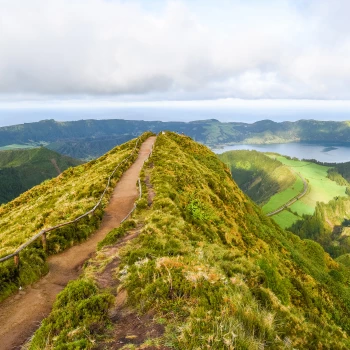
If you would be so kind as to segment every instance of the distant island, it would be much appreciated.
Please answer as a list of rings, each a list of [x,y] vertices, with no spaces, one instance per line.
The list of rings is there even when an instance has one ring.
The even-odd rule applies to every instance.
[[[327,152],[328,152],[339,149],[336,147],[330,146],[332,147],[326,147],[321,151],[326,153]]]

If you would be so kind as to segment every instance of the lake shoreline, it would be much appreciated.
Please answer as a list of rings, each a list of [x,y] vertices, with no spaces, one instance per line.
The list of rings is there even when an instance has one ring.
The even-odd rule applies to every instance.
[[[334,142],[331,143],[327,142],[290,142],[286,143],[256,144],[232,144],[212,146],[211,149],[214,153],[219,154],[232,150],[254,150],[265,153],[267,152],[272,153],[277,153],[283,155],[300,159],[314,159],[319,162],[334,163],[344,163],[350,161],[350,143]]]

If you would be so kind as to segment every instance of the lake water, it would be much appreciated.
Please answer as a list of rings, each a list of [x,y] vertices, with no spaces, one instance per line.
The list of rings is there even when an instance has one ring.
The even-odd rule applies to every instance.
[[[299,159],[315,159],[321,162],[337,163],[348,162],[350,161],[350,145],[338,144],[320,144],[298,143],[285,143],[283,144],[255,145],[239,145],[225,146],[219,149],[211,149],[216,153],[220,154],[227,151],[234,150],[254,150],[262,152],[273,152],[292,157],[296,157]]]

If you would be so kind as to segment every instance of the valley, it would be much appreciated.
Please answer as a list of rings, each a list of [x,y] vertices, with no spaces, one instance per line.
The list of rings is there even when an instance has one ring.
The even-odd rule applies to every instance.
[[[346,185],[340,185],[328,178],[328,173],[329,167],[303,161],[289,159],[279,155],[276,159],[285,165],[298,172],[308,182],[308,188],[306,193],[303,197],[299,199],[289,207],[288,213],[285,211],[274,216],[274,220],[284,228],[288,228],[298,220],[302,219],[303,215],[312,215],[315,210],[317,202],[327,203],[335,198],[347,196],[346,191]],[[264,206],[263,209],[265,212],[271,210],[271,208]],[[283,202],[283,199],[276,201],[276,204]],[[269,200],[274,202],[274,197]]]
[[[2,151],[0,149],[0,205],[14,199],[24,192],[46,180],[55,177],[68,168],[73,167],[82,163],[82,161],[66,156],[42,147],[27,149],[21,149]]]

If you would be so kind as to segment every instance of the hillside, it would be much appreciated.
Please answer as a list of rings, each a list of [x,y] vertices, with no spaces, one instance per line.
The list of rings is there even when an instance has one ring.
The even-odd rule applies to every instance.
[[[10,201],[29,189],[45,180],[50,179],[59,175],[63,171],[70,167],[78,165],[82,163],[81,161],[68,157],[42,147],[41,148],[1,151],[0,152],[0,204],[2,204]]]
[[[293,232],[297,234],[302,238],[307,238],[315,240],[323,246],[326,251],[330,253],[334,258],[350,252],[350,197],[339,197],[326,204],[324,203],[317,203],[314,215],[309,216],[305,216],[302,221],[297,222],[289,229]]]
[[[277,210],[284,207],[287,203],[300,195],[304,190],[304,186],[306,191],[302,198],[298,198],[294,203],[271,217],[283,228],[289,228],[298,221],[303,219],[304,215],[312,215],[315,211],[316,206],[318,202],[327,203],[334,198],[343,197],[347,197],[349,184],[339,173],[335,164],[331,167],[319,162],[294,159],[276,154],[264,153],[253,151],[230,151],[218,156],[220,159],[229,165],[233,178],[242,190],[253,199],[256,203],[260,205],[265,213],[272,213]]]
[[[254,151],[238,150],[240,151],[228,151],[217,156],[230,168],[233,178],[239,187],[251,198],[259,205],[263,205],[274,195],[285,190],[293,185],[297,179],[296,175],[287,167],[275,159],[267,156],[260,152]]]
[[[133,221],[111,232],[101,245],[97,256],[88,263],[80,279],[68,285],[57,299],[51,314],[43,323],[28,345],[29,349],[69,348],[138,349],[203,349],[207,348],[218,349],[348,349],[350,345],[350,273],[348,269],[334,261],[318,244],[310,240],[302,240],[295,235],[282,230],[257,207],[234,183],[229,170],[211,151],[187,137],[170,133],[158,136],[152,156],[144,169],[144,193]],[[118,251],[118,238],[130,231],[130,225],[138,229],[139,235]]]
[[[115,148],[96,160],[68,169],[58,176],[32,188],[7,204],[0,206],[0,257],[7,256],[41,230],[76,218],[93,208],[100,198],[105,189],[109,177],[117,165],[121,163],[111,180],[111,185],[107,190],[100,207],[93,213],[73,225],[68,226],[52,231],[47,241],[47,253],[43,251],[40,240],[23,251],[20,255],[21,264],[20,275],[15,267],[12,260],[0,264],[0,301],[18,288],[18,284],[25,285],[35,280],[47,272],[46,255],[57,253],[76,243],[86,239],[99,225],[103,214],[103,210],[111,195],[113,188],[123,173],[137,157],[137,152],[143,140],[148,137],[150,133],[145,133],[139,141],[135,139]]]
[[[148,130],[157,133],[163,130],[168,130],[186,134],[199,142],[212,147],[227,144],[248,143],[257,144],[295,142],[350,143],[350,122],[341,122],[306,120],[302,120],[295,122],[283,122],[279,123],[268,120],[259,121],[251,124],[239,122],[222,123],[216,120],[205,120],[190,122],[135,121],[131,120],[113,119],[115,120],[83,120],[71,122],[57,122],[53,120],[46,120],[35,123],[30,123],[0,128],[0,147],[13,146],[9,147],[27,147],[33,145],[44,144],[51,149],[70,156],[82,159],[89,159],[98,157],[116,145],[127,141]]]
[[[303,218],[304,215],[313,215],[318,202],[327,203],[331,201],[332,199],[340,197],[347,197],[347,187],[345,182],[336,181],[329,177],[329,172],[332,168],[320,164],[316,164],[308,161],[301,161],[282,156],[278,156],[277,159],[286,165],[298,172],[308,183],[308,190],[305,196],[290,206],[289,209],[278,214],[273,218],[284,228],[289,227],[299,220]]]

